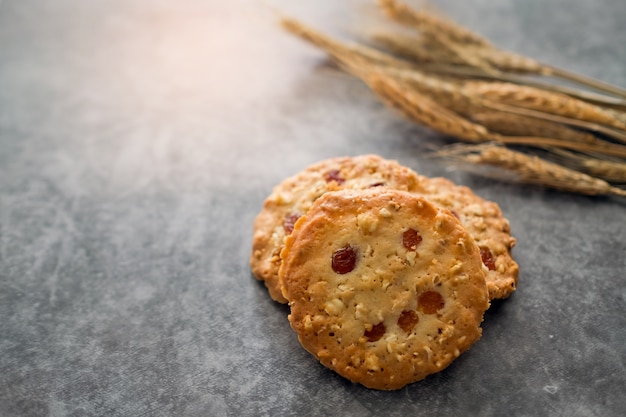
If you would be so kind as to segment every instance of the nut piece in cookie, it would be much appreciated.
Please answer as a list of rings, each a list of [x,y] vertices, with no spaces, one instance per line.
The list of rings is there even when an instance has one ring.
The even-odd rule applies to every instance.
[[[480,338],[483,313],[488,308],[489,300],[479,248],[460,222],[447,210],[439,209],[426,200],[411,193],[388,189],[372,189],[359,191],[345,190],[325,193],[295,224],[293,231],[286,240],[280,270],[283,294],[289,301],[291,310],[289,321],[304,348],[326,366],[352,381],[373,389],[394,390],[442,370]]]

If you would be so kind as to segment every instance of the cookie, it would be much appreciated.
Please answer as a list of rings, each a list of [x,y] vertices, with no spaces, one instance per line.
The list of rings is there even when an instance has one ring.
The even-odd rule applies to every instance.
[[[418,176],[411,170],[394,161],[384,159],[375,155],[363,155],[354,157],[341,157],[325,160],[310,166],[303,171],[285,180],[274,188],[270,196],[265,200],[263,208],[254,221],[253,244],[250,263],[254,276],[265,283],[272,298],[282,304],[288,301],[281,295],[278,271],[281,262],[280,253],[284,244],[283,240],[291,231],[296,220],[310,208],[314,201],[326,192],[344,189],[362,189],[382,187],[389,187],[401,190],[409,190],[415,187]]]
[[[486,279],[491,300],[506,298],[517,288],[519,269],[518,264],[512,259],[511,252],[516,243],[516,239],[511,236],[510,223],[503,215],[501,210],[497,204],[479,197],[467,187],[457,185],[444,178],[429,178],[420,175],[416,187],[411,190],[415,193],[423,196],[436,205],[451,210],[458,218],[474,239],[479,247],[482,259],[487,271]]]
[[[328,192],[315,201],[309,211],[296,222],[293,231],[285,242],[280,270],[283,294],[290,304],[289,320],[302,345],[324,365],[352,381],[373,389],[394,390],[442,370],[480,338],[483,315],[489,304],[484,270],[478,247],[471,236],[450,211],[436,207],[425,199],[410,193],[389,189],[370,189],[361,191],[347,190]]]
[[[274,188],[254,222],[253,242],[250,263],[254,276],[265,283],[272,298],[282,304],[288,301],[281,295],[278,271],[281,262],[280,253],[284,245],[284,239],[291,231],[296,220],[310,208],[314,201],[326,192],[344,189],[363,189],[383,187],[412,192],[426,197],[437,205],[452,210],[479,244],[487,269],[487,282],[491,299],[508,297],[517,287],[518,267],[510,253],[516,241],[511,235],[509,223],[495,203],[487,201],[474,194],[469,188],[456,185],[445,178],[430,178],[422,176],[392,160],[387,160],[375,155],[334,158],[322,161],[285,180]]]

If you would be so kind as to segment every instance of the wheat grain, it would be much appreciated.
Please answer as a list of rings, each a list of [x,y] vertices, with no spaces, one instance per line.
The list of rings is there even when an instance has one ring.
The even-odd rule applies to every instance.
[[[532,109],[508,105],[486,100],[482,100],[480,104],[489,109],[514,114],[532,117],[541,120],[545,120],[563,124],[568,126],[572,126],[603,134],[613,139],[626,143],[626,132],[603,125],[573,118],[565,117]]]
[[[361,78],[387,103],[400,110],[413,120],[448,135],[456,135],[461,139],[467,141],[493,141],[508,144],[516,144],[540,147],[554,147],[626,158],[626,147],[586,136],[584,141],[565,140],[542,134],[533,137],[532,129],[525,132],[520,129],[512,135],[498,133],[483,124],[474,123],[463,116],[482,113],[486,108],[480,106],[483,101],[465,96],[455,85],[414,71],[396,70],[392,68],[361,64],[347,60],[343,62],[346,70]],[[531,127],[533,120],[542,124],[541,120],[526,117]],[[453,121],[461,125],[455,133],[454,127],[450,126]],[[550,122],[551,130],[557,130],[557,124]],[[433,109],[441,113],[439,122]],[[372,78],[377,80],[376,86],[371,82]],[[514,119],[517,115],[510,114]]]
[[[453,82],[448,81],[439,77],[426,74],[413,70],[409,70],[397,69],[389,67],[381,67],[375,70],[393,79],[404,87],[404,91],[414,90],[422,94],[428,95],[432,100],[436,101],[439,105],[465,117],[475,112],[485,110],[477,100],[473,100],[468,96]]]
[[[401,2],[393,0],[379,0],[379,4],[383,11],[390,17],[400,23],[409,26],[422,30],[426,28],[430,29],[433,33],[437,33],[450,39],[450,40],[460,44],[483,45],[490,45],[489,41],[482,37],[440,16],[421,10],[416,10]]]
[[[592,154],[598,154],[621,158],[626,158],[626,147],[610,143],[598,143],[592,144],[563,141],[558,139],[541,137],[527,136],[505,136],[492,133],[491,138],[492,140],[503,144],[524,145],[543,148],[548,147],[554,147],[567,149]]]
[[[468,34],[473,34],[457,25],[427,12],[414,10],[401,3],[390,1],[384,1],[389,7],[385,8],[391,16],[418,29],[421,35],[421,42],[426,49],[437,51],[440,58],[444,58],[444,62],[449,62],[472,67],[479,69],[488,74],[494,74],[499,73],[489,62],[474,52],[475,46],[473,41],[469,40]],[[478,48],[485,48],[483,40],[479,40]]]
[[[457,45],[451,49],[457,53],[468,63],[477,64],[477,68],[485,69],[487,74],[494,74],[494,68],[504,71],[520,72],[555,77],[616,96],[626,99],[626,90],[617,86],[536,61],[528,57],[512,53],[495,47],[486,39],[456,23],[434,14],[421,10],[416,10],[403,3],[393,0],[379,0],[380,6],[389,17],[402,24],[414,27],[422,31],[428,31],[436,36],[440,36]],[[467,46],[468,48],[458,48],[458,46]]]
[[[338,41],[308,26],[297,20],[290,18],[282,18],[281,23],[284,28],[293,34],[305,40],[322,49],[336,59],[340,60],[350,56],[352,60],[359,60],[397,68],[412,68],[413,65],[382,52],[375,49],[360,45],[349,44]]]
[[[481,142],[489,139],[490,133],[482,126],[475,124],[438,104],[429,97],[414,90],[406,90],[399,83],[383,73],[373,71],[363,75],[363,79],[373,91],[381,97],[384,101],[400,111],[412,120],[425,125],[444,134],[455,136],[462,140],[473,142]]]
[[[425,45],[423,41],[418,38],[400,34],[380,32],[370,35],[375,44],[379,45],[384,48],[401,57],[416,63],[433,63],[435,62],[449,64],[462,64],[461,60],[452,55]]]
[[[500,178],[513,178],[517,181],[544,186],[564,191],[574,192],[589,195],[614,195],[626,197],[626,190],[615,187],[605,181],[542,159],[538,157],[511,150],[505,147],[491,144],[483,144],[479,145],[455,147],[438,152],[436,156],[449,158],[495,169],[482,173]]]
[[[493,47],[478,47],[472,49],[472,52],[491,65],[501,71],[510,72],[532,74],[551,75],[552,71],[547,67],[535,60],[531,58]]]
[[[626,125],[610,113],[599,107],[560,93],[548,92],[537,88],[509,83],[491,82],[471,81],[464,84],[463,88],[466,93],[481,98],[508,105],[522,107],[569,118],[607,125],[619,129],[626,130]]]
[[[483,125],[492,132],[510,136],[530,136],[554,138],[559,140],[594,144],[601,143],[605,143],[592,134],[579,130],[573,129],[561,124],[545,120],[539,120],[535,118],[502,112],[492,111],[493,112],[477,113],[472,114],[471,119],[476,122]]]
[[[591,156],[571,152],[555,148],[548,148],[548,150],[559,163],[573,169],[578,170],[613,183],[626,183],[626,161],[614,160],[616,161],[601,159]]]

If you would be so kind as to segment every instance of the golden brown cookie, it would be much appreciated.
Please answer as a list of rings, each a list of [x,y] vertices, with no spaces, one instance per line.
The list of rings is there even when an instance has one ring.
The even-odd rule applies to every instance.
[[[346,190],[326,193],[316,201],[307,213],[298,220],[282,251],[282,264],[280,270],[283,294],[289,301],[291,310],[289,320],[303,346],[326,366],[352,381],[370,388],[388,390],[397,389],[443,369],[478,340],[481,334],[480,324],[489,302],[483,265],[477,245],[455,216],[447,210],[437,208],[426,200],[413,194],[389,189],[371,189],[362,191]]]
[[[269,197],[265,200],[263,208],[254,221],[253,246],[250,261],[252,271],[257,279],[264,281],[272,298],[282,304],[288,301],[281,295],[278,277],[278,270],[280,266],[280,253],[284,244],[283,240],[291,231],[296,220],[310,208],[314,201],[326,192],[344,189],[365,189],[375,187],[389,187],[401,190],[409,190],[415,187],[418,176],[411,170],[394,161],[384,159],[374,155],[363,155],[354,157],[341,157],[325,160],[310,166],[303,171],[285,180],[275,188]]]
[[[296,220],[310,208],[314,201],[326,192],[344,189],[366,189],[374,187],[384,187],[412,192],[426,197],[437,205],[452,210],[475,239],[481,248],[485,264],[488,269],[487,282],[491,299],[508,297],[517,287],[518,267],[510,253],[516,241],[511,235],[509,223],[495,203],[487,201],[474,194],[469,188],[456,185],[445,178],[429,178],[422,176],[392,160],[387,160],[375,155],[364,155],[353,157],[340,157],[321,161],[285,180],[274,188],[254,222],[253,245],[250,261],[252,271],[256,278],[264,282],[272,298],[282,304],[288,301],[281,295],[278,271],[281,262],[280,252],[284,245],[284,237],[290,233]]]

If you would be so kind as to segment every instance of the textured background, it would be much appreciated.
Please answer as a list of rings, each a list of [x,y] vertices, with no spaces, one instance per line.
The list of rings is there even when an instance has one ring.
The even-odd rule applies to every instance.
[[[133,0],[0,0],[0,416],[125,416],[158,415],[247,416],[309,415],[402,416],[410,415],[621,416],[626,412],[626,201],[583,197],[485,180],[455,171],[423,155],[430,147],[447,143],[447,139],[411,124],[384,108],[362,84],[326,66],[323,54],[283,33],[276,25],[276,8],[337,35],[358,35],[379,17],[371,1]],[[500,204],[519,242],[513,253],[521,268],[519,289],[508,301],[495,303],[486,316],[482,340],[444,371],[396,392],[375,392],[350,383],[322,367],[300,347],[286,320],[288,309],[271,301],[248,267],[252,221],[272,187],[280,180],[323,158],[372,152],[398,161],[427,175],[442,175],[474,188],[478,194]],[[502,46],[622,86],[626,85],[626,3],[622,0],[476,0],[460,2],[434,1],[438,8]]]

